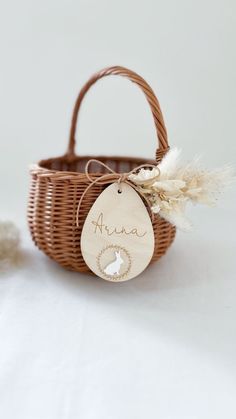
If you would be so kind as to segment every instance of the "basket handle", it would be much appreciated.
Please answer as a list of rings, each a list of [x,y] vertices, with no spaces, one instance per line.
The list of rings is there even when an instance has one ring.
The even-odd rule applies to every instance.
[[[145,95],[148,102],[149,103],[154,120],[157,135],[159,143],[159,147],[157,150],[157,160],[160,161],[161,159],[168,150],[169,146],[168,145],[167,133],[162,113],[157,97],[152,89],[143,78],[136,73],[126,68],[119,66],[112,66],[104,69],[94,74],[87,82],[82,88],[75,103],[73,112],[71,125],[70,132],[69,142],[66,154],[69,158],[75,156],[75,146],[76,142],[75,137],[77,122],[78,114],[84,97],[87,92],[92,85],[98,80],[106,76],[111,75],[119,75],[127,78],[131,81],[137,84],[141,89]]]

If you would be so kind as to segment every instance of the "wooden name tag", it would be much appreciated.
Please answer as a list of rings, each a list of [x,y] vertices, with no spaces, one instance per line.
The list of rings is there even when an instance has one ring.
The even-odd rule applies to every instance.
[[[113,183],[104,190],[99,196],[91,208],[85,221],[82,232],[81,239],[81,247],[83,258],[90,269],[98,276],[106,280],[116,282],[125,281],[135,277],[141,273],[148,265],[152,257],[154,250],[154,233],[150,217],[146,208],[142,200],[136,191],[126,183],[122,183],[119,192],[117,183]]]

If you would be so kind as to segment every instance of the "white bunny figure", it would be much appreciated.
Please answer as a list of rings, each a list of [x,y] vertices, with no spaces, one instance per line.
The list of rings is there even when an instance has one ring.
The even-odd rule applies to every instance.
[[[116,260],[108,264],[104,270],[105,274],[112,276],[117,275],[119,275],[119,273],[121,266],[124,262],[120,254],[120,251],[115,251],[115,254]]]

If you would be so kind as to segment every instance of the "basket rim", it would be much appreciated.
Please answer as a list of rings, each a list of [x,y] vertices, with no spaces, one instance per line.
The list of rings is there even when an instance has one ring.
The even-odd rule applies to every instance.
[[[52,169],[43,166],[46,164],[49,164],[54,162],[60,162],[73,163],[73,162],[86,160],[95,159],[103,161],[111,160],[111,161],[136,163],[137,165],[144,164],[157,164],[156,160],[148,158],[143,157],[125,156],[109,156],[101,155],[97,156],[91,155],[85,155],[69,157],[66,155],[55,157],[41,160],[37,163],[30,164],[30,173],[33,175],[37,175],[41,177],[54,177],[66,179],[73,178],[77,178],[85,175],[85,171],[75,171]],[[91,171],[90,175],[95,177],[100,176],[104,173],[98,171],[94,172]]]

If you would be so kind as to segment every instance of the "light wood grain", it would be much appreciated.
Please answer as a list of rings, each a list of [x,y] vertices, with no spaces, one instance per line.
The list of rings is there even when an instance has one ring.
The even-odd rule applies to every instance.
[[[95,202],[89,212],[83,227],[81,238],[81,248],[83,257],[86,263],[93,272],[98,276],[104,279],[115,282],[125,281],[135,277],[141,273],[148,265],[153,255],[154,247],[154,233],[150,217],[146,208],[142,200],[136,191],[130,186],[125,183],[120,184],[122,193],[119,193],[117,183],[113,183],[104,190]]]

